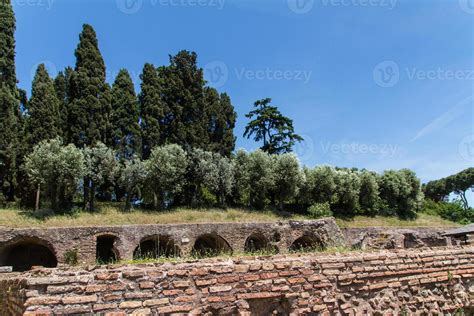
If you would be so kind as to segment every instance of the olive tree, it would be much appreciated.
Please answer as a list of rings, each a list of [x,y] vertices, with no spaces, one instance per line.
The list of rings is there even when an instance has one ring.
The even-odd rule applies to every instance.
[[[173,144],[163,146],[155,147],[152,151],[149,158],[146,162],[146,166],[148,174],[147,184],[153,194],[153,205],[155,209],[159,209],[159,199],[161,203],[161,208],[164,208],[168,202],[172,201],[173,197],[182,190],[186,182],[185,176],[188,163],[186,152],[178,145]]]
[[[248,169],[249,159],[249,155],[244,149],[239,149],[236,153],[234,159],[234,185],[233,194],[234,203],[246,206],[246,207],[250,206],[250,181]]]
[[[334,179],[335,183],[335,190],[334,194],[332,198],[332,203],[334,210],[342,215],[352,215],[359,210],[359,197],[361,185],[360,179],[355,171],[347,169],[339,169],[341,170],[336,170]]]
[[[119,164],[114,151],[99,141],[95,146],[87,147],[84,150],[84,154],[86,161],[86,179],[84,186],[89,190],[84,190],[89,193],[89,197],[85,194],[86,209],[94,210],[94,205],[96,192],[96,188],[105,183],[114,183],[119,170]]]
[[[374,216],[380,207],[379,186],[377,179],[377,173],[371,172],[364,170],[359,173],[360,183],[359,205],[360,205],[362,211],[364,211],[366,215]]]
[[[143,161],[139,158],[135,156],[132,159],[125,161],[120,173],[119,184],[125,189],[126,193],[125,210],[131,210],[131,200],[134,194],[138,193],[140,196],[140,190],[142,185],[144,184],[147,177],[147,170]]]
[[[246,171],[248,174],[249,191],[250,205],[258,209],[262,209],[266,204],[267,194],[270,188],[272,188],[274,181],[272,173],[272,158],[266,153],[260,150],[252,152],[249,156],[248,162],[246,165]]]
[[[63,146],[61,139],[44,140],[34,147],[33,152],[26,156],[23,167],[31,183],[36,186],[36,195],[35,210],[39,209],[42,186],[46,187],[53,209],[57,208],[57,200],[58,192],[60,192],[60,205],[64,207],[71,203],[79,181],[85,174],[85,168],[84,157],[81,151],[71,144],[67,146]]]
[[[298,191],[299,186],[303,183],[304,177],[303,179],[304,174],[300,170],[298,158],[293,154],[288,153],[280,155],[273,155],[273,165],[272,169],[274,189],[277,195],[280,210],[283,210],[284,201],[295,197]]]

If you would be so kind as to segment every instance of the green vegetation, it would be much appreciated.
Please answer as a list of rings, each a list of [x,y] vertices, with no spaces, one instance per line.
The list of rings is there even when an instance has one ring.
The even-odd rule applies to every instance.
[[[146,224],[202,223],[237,222],[272,222],[280,220],[309,220],[314,218],[308,216],[270,210],[252,211],[240,209],[193,209],[181,208],[158,212],[150,210],[134,209],[130,211],[123,211],[122,203],[99,203],[95,212],[86,212],[79,208],[75,208],[67,214],[58,214],[51,210],[43,210],[36,212],[14,208],[0,209],[0,226],[16,228],[29,227],[58,227],[115,225]],[[403,220],[396,217],[386,217],[378,216],[374,217],[358,216],[351,218],[335,218],[340,227],[371,227],[375,226],[384,227],[456,227],[454,223],[436,216],[420,213],[416,220]]]

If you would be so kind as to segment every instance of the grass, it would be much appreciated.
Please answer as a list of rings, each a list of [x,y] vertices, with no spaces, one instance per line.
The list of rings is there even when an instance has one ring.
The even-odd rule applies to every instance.
[[[0,226],[16,228],[33,227],[59,227],[82,226],[123,225],[144,224],[166,224],[189,223],[241,222],[271,222],[281,220],[300,220],[311,219],[307,216],[271,211],[252,211],[240,209],[188,209],[182,208],[169,211],[159,211],[135,210],[126,213],[114,204],[102,204],[99,210],[92,213],[80,211],[67,215],[55,214],[51,211],[40,211],[36,213],[32,211],[11,208],[5,209],[0,209]],[[424,214],[420,214],[416,220],[402,220],[395,217],[373,217],[357,216],[351,219],[337,219],[337,223],[341,228],[370,227],[376,226],[381,227],[454,227],[459,225],[436,216]]]
[[[414,220],[403,220],[396,217],[387,217],[377,216],[375,217],[359,216],[349,219],[345,219],[337,218],[336,221],[340,228],[353,228],[376,227],[408,227],[406,228],[415,227],[457,227],[461,225],[444,219],[438,216],[430,215],[422,213],[419,213],[417,218]]]
[[[188,257],[181,257],[175,256],[169,257],[161,256],[156,258],[152,257],[135,258],[132,260],[125,260],[114,263],[117,264],[124,264],[128,265],[158,263],[180,263],[203,259],[209,258],[225,260],[235,258],[264,257],[278,255],[272,248],[267,250],[262,250],[250,252],[234,253],[222,252],[217,254],[210,251],[208,255],[192,255]],[[328,254],[345,253],[357,251],[357,250],[346,247],[336,247],[324,249],[314,248],[304,248],[290,252],[292,254],[308,254],[313,253]]]

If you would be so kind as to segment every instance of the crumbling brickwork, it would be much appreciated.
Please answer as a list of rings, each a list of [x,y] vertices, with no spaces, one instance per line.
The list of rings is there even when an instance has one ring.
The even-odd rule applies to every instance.
[[[88,227],[55,228],[43,229],[20,229],[0,228],[0,266],[12,265],[10,261],[22,258],[19,271],[27,270],[27,261],[34,259],[31,265],[40,265],[48,267],[54,267],[58,264],[66,263],[68,254],[76,252],[78,264],[95,264],[99,251],[112,253],[117,260],[131,260],[138,249],[148,240],[165,240],[160,244],[166,244],[173,249],[163,249],[165,253],[172,252],[184,257],[189,256],[197,246],[203,246],[222,248],[231,253],[243,253],[251,240],[264,248],[271,247],[279,253],[287,253],[292,246],[302,238],[312,246],[325,248],[343,246],[345,241],[340,229],[332,218],[312,221],[290,221],[267,223],[225,223],[158,225],[143,225]],[[27,258],[30,254],[41,254],[41,258]]]
[[[474,303],[474,247],[461,248],[447,248],[348,253],[342,254],[280,255],[272,257],[238,258],[223,260],[207,260],[184,263],[144,264],[139,265],[58,269],[37,269],[0,282],[3,298],[7,285],[12,284],[21,284],[21,290],[16,286],[17,297],[24,297],[25,315],[95,314],[116,315],[134,314],[139,315],[156,314],[165,315],[175,313],[202,315],[294,315],[332,315],[340,312],[344,315],[394,315],[416,315],[438,313],[449,315],[457,311],[468,310]],[[1,304],[10,304],[10,298]]]

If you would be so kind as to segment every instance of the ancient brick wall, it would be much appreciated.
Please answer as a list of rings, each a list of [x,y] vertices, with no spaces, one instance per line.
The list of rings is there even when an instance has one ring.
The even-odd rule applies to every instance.
[[[28,287],[25,279],[10,279],[0,280],[0,315],[21,315],[25,310],[25,300],[26,300],[24,288]]]
[[[345,244],[344,237],[332,217],[313,221],[291,221],[267,223],[223,223],[201,224],[149,225],[55,228],[43,229],[20,229],[0,228],[0,266],[9,266],[12,259],[22,257],[25,262],[32,259],[36,259],[33,265],[41,265],[54,268],[57,264],[65,263],[68,253],[75,252],[79,263],[86,264],[92,264],[96,262],[100,241],[107,247],[104,251],[113,252],[117,260],[131,260],[139,247],[149,240],[156,241],[168,247],[163,252],[174,252],[182,257],[189,256],[197,244],[218,247],[230,253],[243,253],[251,240],[263,248],[271,247],[279,253],[287,253],[292,246],[303,240],[303,244],[316,247],[330,247],[341,246]],[[28,258],[28,255],[42,253],[42,258]]]
[[[382,315],[381,312],[405,315],[440,312],[446,314],[469,309],[474,303],[474,247],[369,252],[357,252],[340,254],[282,255],[271,257],[239,258],[224,260],[207,260],[183,263],[145,264],[140,265],[58,269],[37,269],[17,276],[22,286],[18,297],[25,296],[26,315],[77,314],[99,314],[122,315],[134,313],[138,315],[177,313],[207,315],[268,315],[275,313],[282,315],[331,315],[341,311],[346,315]],[[11,282],[17,281],[0,281],[0,288],[4,289]]]

